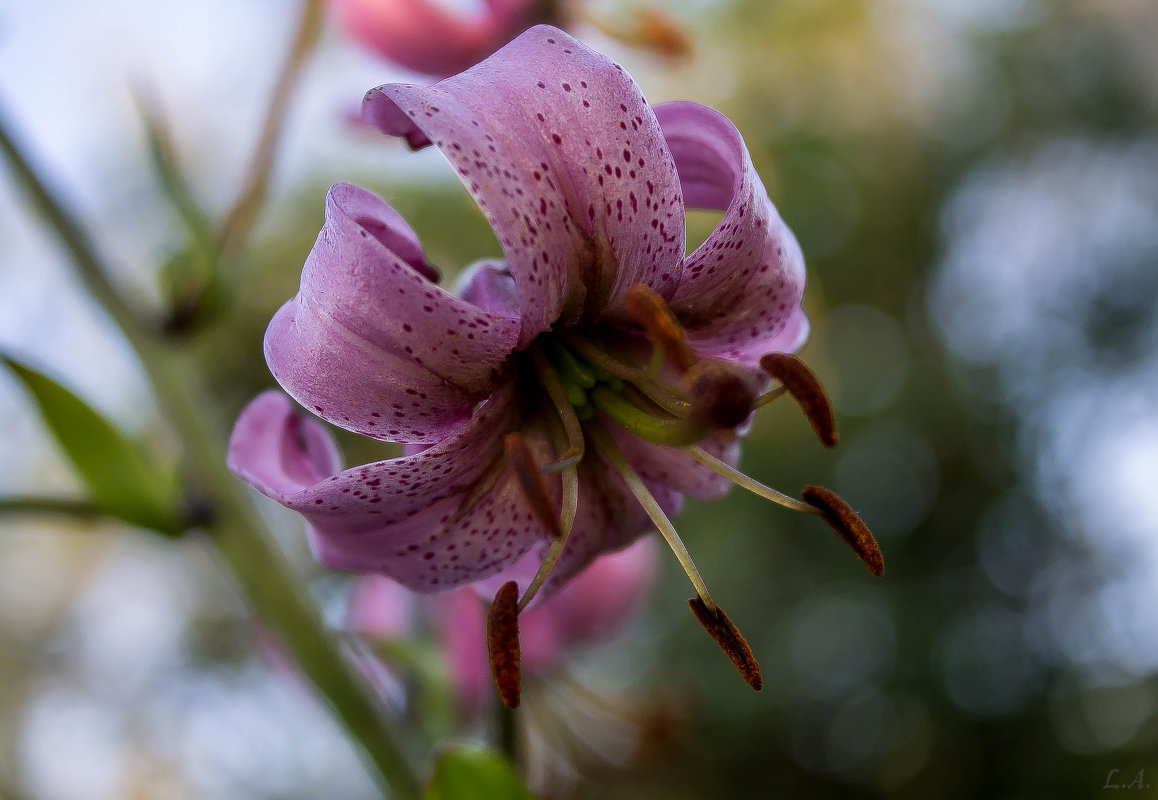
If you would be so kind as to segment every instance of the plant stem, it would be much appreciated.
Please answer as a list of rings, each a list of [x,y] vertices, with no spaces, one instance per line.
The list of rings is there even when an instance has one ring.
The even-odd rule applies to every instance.
[[[327,700],[349,735],[362,747],[376,782],[402,800],[417,800],[421,793],[416,772],[388,718],[351,665],[341,656],[334,638],[328,633],[318,611],[262,521],[246,490],[225,467],[225,439],[220,421],[207,418],[208,410],[215,407],[194,371],[179,354],[152,336],[108,279],[109,271],[95,252],[86,233],[49,190],[11,136],[0,113],[0,150],[40,215],[67,247],[82,283],[110,315],[136,353],[154,391],[159,408],[175,430],[198,477],[204,482],[216,517],[205,529],[245,593],[253,612],[274,631],[306,675]]]
[[[494,704],[497,708],[498,742],[499,749],[516,769],[521,773],[518,738],[518,709],[509,708],[503,703],[499,702]]]
[[[322,0],[305,0],[293,42],[276,82],[243,188],[225,217],[220,240],[222,259],[226,260],[238,250],[256,221],[267,191],[272,172],[281,130],[293,91],[308,59],[320,37],[324,17]]]
[[[104,515],[103,511],[87,500],[80,499],[27,496],[0,497],[0,515],[11,514],[49,514],[73,517],[78,519],[91,520],[97,519]]]

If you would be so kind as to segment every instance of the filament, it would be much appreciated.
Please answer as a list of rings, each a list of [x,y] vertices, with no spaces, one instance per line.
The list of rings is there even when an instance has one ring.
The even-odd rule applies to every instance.
[[[530,347],[529,352],[534,367],[541,383],[551,400],[564,427],[569,449],[559,460],[563,461],[573,458],[576,463],[583,457],[585,446],[583,430],[577,414],[557,373],[547,357],[536,347]]]
[[[822,514],[818,508],[769,487],[755,480],[695,445],[690,445],[681,449],[698,462],[725,478],[759,496],[793,510],[814,514]]]
[[[598,451],[609,463],[624,482],[656,526],[677,558],[705,605],[714,612],[716,606],[706,586],[687,549],[674,527],[640,477],[611,437],[597,421],[591,420],[584,427]]]

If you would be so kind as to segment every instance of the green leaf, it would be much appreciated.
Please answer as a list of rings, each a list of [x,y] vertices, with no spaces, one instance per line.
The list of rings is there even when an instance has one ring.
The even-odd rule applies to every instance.
[[[92,501],[103,512],[133,525],[148,528],[167,535],[178,535],[185,528],[177,512],[179,493],[170,473],[154,464],[140,445],[120,431],[84,401],[49,377],[4,355],[0,355],[3,361],[23,383],[35,400],[49,428],[90,492]]]
[[[495,753],[481,748],[468,746],[453,749],[442,755],[436,763],[433,776],[424,795],[425,800],[534,800],[515,770],[506,759]]]

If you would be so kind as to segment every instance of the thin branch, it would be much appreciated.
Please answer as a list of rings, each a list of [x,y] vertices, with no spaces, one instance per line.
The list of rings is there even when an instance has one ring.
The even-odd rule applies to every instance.
[[[89,501],[80,499],[30,496],[11,496],[9,497],[0,497],[0,516],[11,515],[54,515],[70,517],[82,520],[98,519],[105,516],[105,512]]]
[[[221,234],[221,251],[225,259],[239,248],[256,222],[270,182],[281,133],[292,96],[304,68],[320,37],[324,15],[322,0],[305,0],[293,43],[277,79],[260,135],[251,160],[247,178],[233,205],[226,215]]]
[[[0,107],[0,149],[19,185],[24,189],[31,204],[54,231],[71,256],[83,285],[108,313],[131,341],[139,339],[145,333],[141,320],[112,284],[109,278],[110,271],[97,254],[89,237],[83,228],[66,210],[45,181],[41,180],[27,155],[12,134],[4,112]]]

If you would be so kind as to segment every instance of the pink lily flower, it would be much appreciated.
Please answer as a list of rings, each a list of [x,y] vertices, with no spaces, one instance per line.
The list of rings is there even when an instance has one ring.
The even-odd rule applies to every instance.
[[[679,510],[683,495],[719,498],[733,482],[794,509],[824,515],[875,572],[884,570],[870,533],[847,505],[826,490],[809,488],[802,503],[745,477],[735,469],[740,438],[752,410],[787,391],[799,400],[827,444],[836,441],[829,408],[808,369],[790,356],[808,334],[801,305],[805,264],[797,242],[768,198],[737,129],[717,111],[684,101],[652,107],[624,69],[553,27],[536,26],[477,66],[433,86],[382,85],[367,94],[363,110],[367,122],[415,147],[439,146],[490,221],[504,259],[476,263],[457,296],[437,286],[416,234],[384,200],[351,184],[335,184],[326,199],[326,221],[303,271],[300,290],[275,316],[265,336],[265,357],[281,387],[319,418],[369,437],[407,443],[409,455],[341,471],[334,447],[317,421],[302,418],[281,393],[263,393],[240,415],[228,454],[235,473],[270,497],[302,514],[317,558],[327,567],[355,572],[379,572],[418,592],[440,592],[481,581],[484,591],[505,580],[524,589],[517,610],[506,583],[492,616],[492,667],[504,662],[518,611],[552,594],[601,554],[626,548],[636,537],[656,526],[675,552],[697,591],[692,610],[757,689],[759,670],[738,631],[715,604],[668,517]],[[724,212],[717,229],[685,256],[685,206]],[[760,397],[769,372],[783,385]]]
[[[453,11],[434,0],[330,0],[330,5],[338,21],[350,36],[387,60],[416,72],[441,78],[455,74],[479,62],[535,23],[550,21],[559,14],[552,12],[553,3],[546,0],[488,0],[473,14]]]
[[[639,609],[654,584],[658,554],[655,540],[646,537],[619,552],[602,556],[560,590],[550,601],[520,615],[520,643],[523,674],[541,678],[548,676],[574,649],[597,644],[613,637]],[[353,631],[373,639],[392,639],[410,634],[418,611],[430,613],[447,658],[454,686],[463,708],[480,710],[491,689],[484,621],[486,613],[483,599],[471,586],[434,597],[416,608],[415,595],[400,585],[380,576],[368,576],[359,583],[351,601],[350,624]]]

